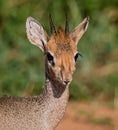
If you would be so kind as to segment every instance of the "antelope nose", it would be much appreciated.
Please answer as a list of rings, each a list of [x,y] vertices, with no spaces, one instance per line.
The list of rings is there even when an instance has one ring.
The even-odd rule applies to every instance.
[[[65,80],[64,83],[65,85],[69,84],[70,81],[69,80]]]

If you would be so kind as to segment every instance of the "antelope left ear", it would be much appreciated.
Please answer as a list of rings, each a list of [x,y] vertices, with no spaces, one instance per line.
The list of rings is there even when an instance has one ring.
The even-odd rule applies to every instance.
[[[88,27],[89,21],[89,17],[87,16],[78,26],[74,29],[70,35],[76,44],[77,44],[80,39],[82,36],[86,31]]]

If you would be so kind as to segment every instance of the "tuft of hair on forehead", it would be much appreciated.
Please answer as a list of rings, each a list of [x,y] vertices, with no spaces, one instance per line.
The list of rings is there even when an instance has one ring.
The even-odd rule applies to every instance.
[[[75,51],[75,47],[74,44],[70,43],[72,42],[72,40],[69,34],[68,35],[62,27],[58,27],[56,35],[54,35],[53,34],[52,39],[55,41],[49,45],[52,46],[53,44],[53,48],[55,45],[55,49],[53,49],[57,51],[58,49],[58,52],[62,51],[60,52],[65,51],[63,52],[67,51],[65,52],[69,51],[69,52],[73,50],[74,49]]]
[[[64,30],[60,25],[57,30],[57,35],[64,35],[65,37],[66,34]]]
[[[69,37],[69,34],[65,33],[65,31],[62,27],[58,27],[57,32],[55,36],[56,39],[60,41],[58,42],[62,42],[63,44],[68,41]]]

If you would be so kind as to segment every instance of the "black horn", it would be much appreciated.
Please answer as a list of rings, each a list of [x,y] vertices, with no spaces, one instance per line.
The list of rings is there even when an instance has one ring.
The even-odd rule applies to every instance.
[[[56,30],[52,19],[52,17],[49,13],[49,20],[51,32],[51,34],[56,34]]]
[[[65,29],[65,33],[68,34],[69,33],[69,29],[68,18],[67,13],[66,16],[66,20]]]

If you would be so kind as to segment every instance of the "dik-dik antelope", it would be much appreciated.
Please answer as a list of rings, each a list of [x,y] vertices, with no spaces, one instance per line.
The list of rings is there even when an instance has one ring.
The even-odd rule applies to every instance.
[[[63,117],[68,102],[69,94],[69,85],[72,80],[72,76],[75,70],[76,63],[79,53],[77,49],[77,44],[79,40],[87,29],[89,20],[88,16],[70,33],[69,34],[68,20],[66,16],[66,22],[65,29],[64,29],[60,27],[56,30],[51,17],[50,15],[49,20],[50,18],[51,37],[48,36],[48,35],[40,23],[33,18],[32,17],[28,17],[26,23],[26,28],[27,36],[30,42],[40,48],[43,52],[45,56],[45,70],[46,68],[45,75],[45,85],[44,90],[41,95],[37,96],[25,97],[20,97],[4,96],[0,98],[0,130],[54,130],[54,129]]]

